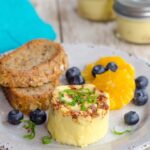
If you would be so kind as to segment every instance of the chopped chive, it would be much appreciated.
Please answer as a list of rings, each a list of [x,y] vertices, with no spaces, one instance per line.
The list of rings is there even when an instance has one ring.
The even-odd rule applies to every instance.
[[[96,103],[98,96],[93,96],[92,99],[93,99],[93,103]]]
[[[130,133],[132,131],[128,129],[123,131],[118,131],[115,129],[113,129],[112,132],[113,134],[118,135],[122,135],[128,133]]]
[[[82,104],[83,103],[86,101],[85,99],[81,98],[79,102]]]
[[[46,136],[42,137],[42,143],[46,145],[51,143],[52,141],[52,136],[48,135],[50,136]]]
[[[72,102],[67,103],[72,106],[75,106],[76,105],[76,101],[72,101]]]
[[[65,104],[72,105],[70,106],[75,106],[76,104],[80,104],[82,106],[82,110],[84,111],[88,108],[85,108],[84,104],[85,102],[92,103],[96,103],[97,99],[97,96],[95,96],[95,91],[92,90],[87,88],[83,89],[85,88],[81,88],[79,89],[75,89],[77,90],[71,89],[66,89],[63,91],[59,93],[59,95],[61,102],[63,102]],[[72,102],[70,102],[68,103],[65,99],[64,95],[65,93],[70,97],[72,98]]]
[[[59,96],[60,98],[64,97],[64,93],[60,92],[59,91]]]
[[[92,103],[92,99],[90,98],[87,99],[88,103]]]
[[[23,137],[30,140],[34,139],[35,135],[35,130],[36,126],[35,123],[34,123],[30,120],[21,120],[21,122],[25,123],[23,127],[24,128],[27,130],[28,134],[24,135]]]
[[[34,139],[35,135],[35,130],[33,133],[33,131],[29,134],[27,134],[23,136],[25,138],[30,140]]]
[[[86,111],[88,109],[84,106],[86,105],[81,105],[81,109],[82,111]]]

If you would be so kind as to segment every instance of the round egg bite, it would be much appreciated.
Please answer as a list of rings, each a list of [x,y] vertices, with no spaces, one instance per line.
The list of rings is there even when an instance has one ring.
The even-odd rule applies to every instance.
[[[108,129],[109,121],[109,98],[108,94],[103,92],[98,89],[92,84],[86,84],[84,85],[73,85],[59,86],[54,90],[50,108],[49,112],[48,125],[48,129],[54,139],[60,143],[65,144],[73,145],[75,146],[84,147],[99,140],[106,135]]]

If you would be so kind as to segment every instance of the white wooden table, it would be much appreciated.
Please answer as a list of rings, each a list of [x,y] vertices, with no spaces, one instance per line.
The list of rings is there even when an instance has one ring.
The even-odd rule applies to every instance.
[[[58,36],[57,39],[58,42],[71,43],[89,43],[96,44],[101,45],[99,44],[110,46],[120,50],[127,51],[138,56],[150,61],[150,45],[137,45],[125,43],[124,41],[121,41],[115,37],[114,30],[115,32],[115,22],[105,23],[95,22],[91,22],[82,18],[78,16],[77,11],[77,0],[31,0],[37,11],[42,18],[47,22],[52,24],[56,31]]]

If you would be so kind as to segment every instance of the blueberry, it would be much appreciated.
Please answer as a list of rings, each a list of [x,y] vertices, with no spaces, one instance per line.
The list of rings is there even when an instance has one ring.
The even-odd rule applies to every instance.
[[[68,82],[70,85],[81,85],[85,83],[85,82],[84,78],[80,75],[79,76],[75,76],[75,77],[69,79]]]
[[[134,95],[133,102],[135,105],[140,106],[141,106],[147,103],[148,99],[148,95],[145,91],[141,90],[136,90]]]
[[[127,113],[124,115],[124,120],[127,125],[134,125],[138,123],[139,121],[139,116],[135,111],[131,111]]]
[[[71,67],[73,68],[69,68],[66,73],[66,79],[68,80],[76,76],[82,75],[81,74],[80,70],[76,67]]]
[[[116,72],[118,68],[117,64],[113,62],[109,62],[106,67],[106,70],[110,70],[114,72]]]
[[[16,125],[20,124],[22,119],[24,118],[23,113],[18,110],[13,110],[9,112],[8,115],[8,122],[11,124]]]
[[[38,125],[42,124],[46,121],[47,117],[45,111],[39,109],[35,109],[37,110],[32,111],[29,115],[31,121]]]
[[[141,77],[136,78],[136,81],[135,79],[137,89],[145,89],[147,87],[148,83],[148,79],[144,76],[139,76]]]
[[[92,74],[95,78],[97,74],[101,74],[105,72],[106,71],[104,67],[101,65],[96,65],[98,66],[94,66],[92,70]]]

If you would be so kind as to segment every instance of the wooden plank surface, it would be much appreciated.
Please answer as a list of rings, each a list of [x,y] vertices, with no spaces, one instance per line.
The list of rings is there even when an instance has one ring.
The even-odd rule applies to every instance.
[[[62,26],[63,40],[63,41],[67,43],[89,43],[100,44],[110,46],[120,50],[127,51],[136,55],[142,57],[147,60],[150,60],[150,45],[139,45],[129,44],[123,41],[117,39],[114,33],[115,31],[115,26],[116,26],[115,22],[107,23],[91,22],[82,18],[78,16],[77,11],[77,0],[59,0],[59,5],[61,6],[59,11],[60,11],[62,23],[61,21]]]
[[[37,10],[39,14],[44,20],[53,25],[58,35],[57,41],[60,41],[66,43],[89,43],[96,44],[101,45],[99,44],[110,46],[114,48],[129,52],[141,57],[147,60],[150,60],[150,45],[139,45],[129,44],[116,38],[114,33],[115,29],[115,22],[107,23],[92,22],[82,18],[77,14],[77,0],[32,0],[33,3]]]
[[[55,0],[31,0],[31,1],[35,7],[38,13],[42,19],[48,23],[49,23],[54,27],[56,31],[58,36],[57,37],[57,41],[60,41],[60,37],[59,22],[58,16],[57,1]]]

